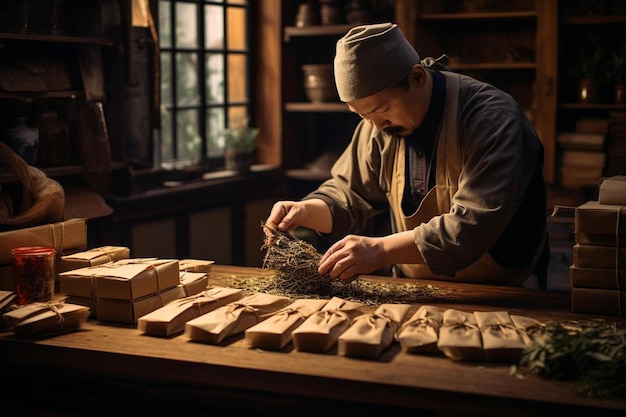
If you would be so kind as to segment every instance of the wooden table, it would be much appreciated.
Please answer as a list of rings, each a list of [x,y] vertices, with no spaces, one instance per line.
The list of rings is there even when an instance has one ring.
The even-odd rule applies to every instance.
[[[614,399],[594,399],[575,394],[572,384],[530,376],[522,379],[512,376],[508,364],[454,362],[443,356],[432,356],[404,353],[396,342],[376,360],[348,358],[338,355],[335,349],[324,354],[299,352],[290,345],[278,352],[249,349],[242,337],[235,336],[216,346],[191,342],[182,334],[167,339],[144,335],[134,327],[89,321],[81,331],[43,339],[19,339],[10,330],[0,334],[0,366],[4,381],[0,404],[3,410],[19,411],[24,415],[56,416],[133,414],[145,416],[216,415],[297,415],[305,412],[309,415],[348,415],[525,416],[585,415],[626,416],[626,401]],[[492,311],[503,310],[544,320],[588,319],[587,315],[570,313],[570,293],[492,286],[428,282],[441,289],[453,289],[445,298],[427,300],[416,298],[415,305],[430,304],[467,311]],[[215,265],[210,274],[210,282],[218,286],[225,277],[235,275],[243,277],[268,273],[257,269]],[[625,323],[625,317],[604,317]],[[378,277],[365,277],[362,279],[389,279]]]

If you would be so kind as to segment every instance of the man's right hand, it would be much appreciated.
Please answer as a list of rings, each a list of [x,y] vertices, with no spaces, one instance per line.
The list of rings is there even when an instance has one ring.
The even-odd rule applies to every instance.
[[[264,228],[266,236],[271,237],[271,232],[269,229],[274,228],[281,231],[287,231],[299,226],[303,226],[322,233],[329,233],[332,229],[332,221],[330,209],[324,201],[319,199],[311,199],[302,201],[280,201],[274,204],[268,217],[265,223],[268,228]]]

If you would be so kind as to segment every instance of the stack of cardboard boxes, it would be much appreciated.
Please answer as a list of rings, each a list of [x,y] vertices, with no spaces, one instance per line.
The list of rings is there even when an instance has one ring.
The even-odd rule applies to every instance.
[[[613,177],[604,180],[600,188],[599,199],[587,202],[577,207],[575,214],[575,244],[573,250],[573,264],[570,268],[570,278],[572,289],[572,312],[622,316],[626,315],[626,180],[621,177]]]

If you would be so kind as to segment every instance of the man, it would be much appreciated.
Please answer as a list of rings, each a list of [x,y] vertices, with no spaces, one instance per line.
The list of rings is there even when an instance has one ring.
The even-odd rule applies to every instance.
[[[423,62],[395,24],[386,23],[354,27],[337,44],[334,65],[336,86],[341,100],[362,117],[350,143],[331,170],[332,177],[301,201],[281,201],[274,204],[266,224],[284,231],[301,225],[338,240],[323,254],[318,272],[347,281],[393,264],[400,275],[411,277],[512,285],[520,285],[530,276],[536,276],[544,288],[549,254],[546,227],[546,190],[543,175],[543,147],[531,123],[512,97],[490,85],[451,71],[429,58]],[[393,234],[381,237],[353,236],[364,228],[368,219],[385,210],[391,211]]]

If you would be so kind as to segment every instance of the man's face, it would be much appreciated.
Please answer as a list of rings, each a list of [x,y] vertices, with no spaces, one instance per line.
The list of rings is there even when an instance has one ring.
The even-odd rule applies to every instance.
[[[421,69],[411,73],[408,78],[409,85],[408,89],[399,86],[395,86],[374,95],[348,103],[350,110],[358,114],[364,119],[370,122],[379,130],[392,135],[407,136],[417,128],[422,122],[428,109],[430,98],[426,72]]]

